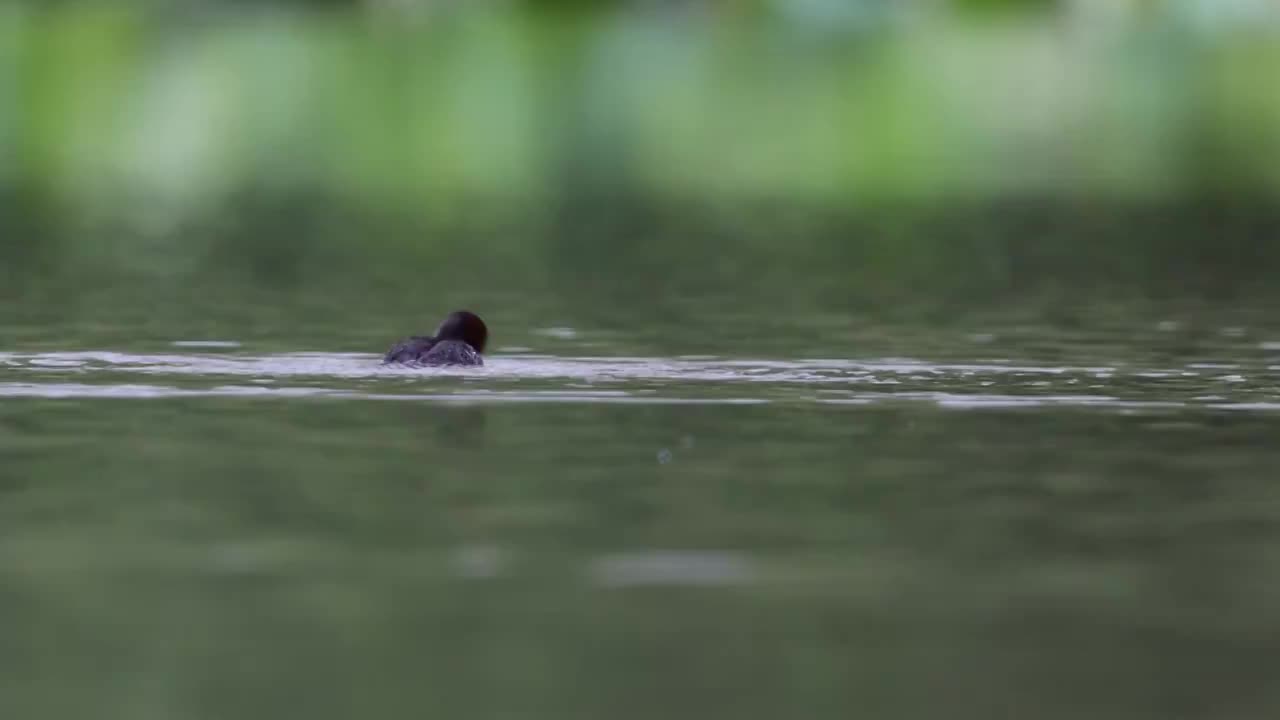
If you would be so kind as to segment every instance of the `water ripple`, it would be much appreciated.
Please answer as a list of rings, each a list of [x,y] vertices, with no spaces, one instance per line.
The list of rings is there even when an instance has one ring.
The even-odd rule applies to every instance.
[[[491,357],[483,368],[409,368],[384,365],[372,354],[297,352],[259,355],[235,353],[141,354],[103,351],[0,354],[0,397],[81,398],[156,398],[201,397],[371,399],[461,404],[506,403],[728,404],[805,403],[832,406],[912,402],[965,410],[1059,407],[1099,408],[1123,411],[1193,407],[1271,412],[1280,407],[1273,369],[1235,364],[1192,364],[1184,367],[1070,366],[1038,365],[999,359],[960,363],[933,363],[908,358],[775,360],[686,356],[678,358],[608,357],[562,357],[532,354],[502,354]]]

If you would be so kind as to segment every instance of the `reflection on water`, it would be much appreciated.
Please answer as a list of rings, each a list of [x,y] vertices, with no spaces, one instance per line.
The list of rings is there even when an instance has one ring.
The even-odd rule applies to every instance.
[[[622,587],[646,585],[685,585],[700,586],[739,585],[748,582],[752,577],[751,565],[742,554],[729,552],[666,551],[662,552],[637,552],[605,556],[592,561],[591,576],[595,582],[608,587]]]

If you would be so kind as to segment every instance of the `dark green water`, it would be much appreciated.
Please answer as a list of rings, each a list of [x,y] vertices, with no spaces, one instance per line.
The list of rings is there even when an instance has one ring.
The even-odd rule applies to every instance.
[[[258,352],[253,343],[148,345],[133,352],[94,350],[0,352],[0,713],[7,717],[193,718],[512,717],[1256,718],[1280,711],[1273,669],[1280,652],[1280,395],[1275,344],[1255,330],[1229,329],[1183,359],[1161,355],[1154,340],[1117,352],[1109,339],[1070,339],[1042,328],[1016,348],[979,336],[944,360],[615,357],[606,339],[565,329],[529,334],[540,352],[498,351],[481,372],[382,370],[373,354]],[[1085,365],[1022,359],[1061,344],[1107,349]]]

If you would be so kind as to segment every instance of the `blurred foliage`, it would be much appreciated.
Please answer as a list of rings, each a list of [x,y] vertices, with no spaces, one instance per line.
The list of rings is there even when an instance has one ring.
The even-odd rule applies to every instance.
[[[134,283],[146,304],[205,309],[213,298],[264,289],[320,295],[327,310],[406,318],[384,308],[409,295],[420,305],[520,302],[582,317],[641,308],[652,318],[722,310],[809,316],[856,311],[953,314],[959,301],[1003,305],[1012,294],[1052,308],[1122,294],[1224,298],[1267,289],[1279,258],[1280,90],[1268,70],[1280,65],[1280,18],[1267,2],[830,2],[821,0],[679,3],[419,3],[370,1],[321,10],[296,5],[96,3],[8,4],[0,17],[0,293],[79,312],[120,312],[122,286]]]
[[[467,12],[369,3],[334,14],[301,11],[149,13],[133,5],[76,4],[4,9],[6,95],[3,118],[7,181],[35,185],[70,203],[116,205],[122,186],[168,206],[191,208],[247,186],[301,185],[368,204],[429,206],[479,194],[538,204],[576,178],[655,195],[705,199],[762,195],[832,202],[1036,192],[1077,192],[1144,197],[1163,196],[1209,185],[1276,191],[1280,172],[1269,160],[1280,147],[1280,92],[1264,70],[1280,63],[1278,36],[1247,29],[1224,37],[1199,29],[1173,10],[1125,19],[1084,12],[1090,3],[1017,3],[1042,10],[1020,20],[968,20],[967,14],[932,12],[874,15],[878,3],[852,3],[876,17],[869,29],[826,2],[777,2],[791,12],[762,15],[726,12],[734,3],[609,5],[569,12],[514,4]]]

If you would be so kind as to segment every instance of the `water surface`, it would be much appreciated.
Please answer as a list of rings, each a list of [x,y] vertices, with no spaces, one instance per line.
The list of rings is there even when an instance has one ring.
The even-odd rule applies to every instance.
[[[973,350],[968,358],[637,357],[501,351],[479,370],[384,368],[373,353],[258,352],[249,341],[175,340],[165,350],[0,351],[0,611],[7,620],[0,710],[13,717],[322,717],[436,715],[447,717],[996,717],[1264,717],[1280,706],[1270,670],[1280,651],[1280,448],[1280,364],[1269,350],[1166,362],[1130,355],[1064,365]]]

